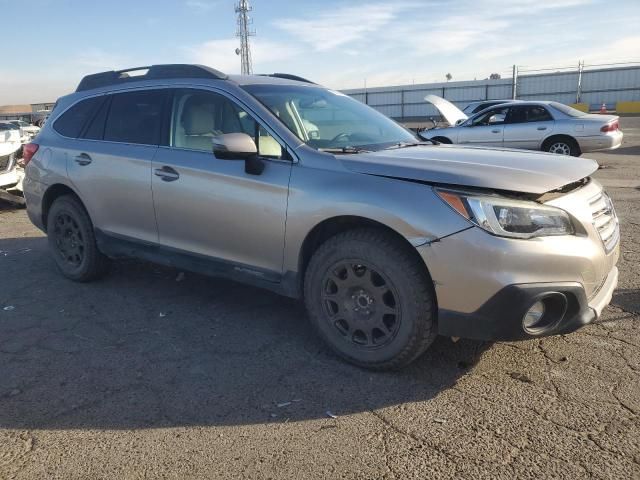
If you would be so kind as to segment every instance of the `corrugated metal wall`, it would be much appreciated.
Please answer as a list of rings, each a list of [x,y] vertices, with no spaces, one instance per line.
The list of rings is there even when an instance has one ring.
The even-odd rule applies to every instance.
[[[437,110],[430,104],[424,101],[424,95],[431,94],[441,96],[462,108],[471,102],[488,99],[512,99],[513,85],[512,78],[504,79],[394,86],[345,90],[345,93],[362,102],[372,106],[387,115],[399,120],[414,121],[439,116]],[[608,109],[613,109],[618,101],[640,101],[640,66],[594,69],[587,69],[582,72],[580,102],[589,103],[593,109],[597,109],[602,103],[606,103]],[[529,100],[551,100],[569,104],[575,103],[578,96],[579,71],[535,74],[520,74],[517,78],[516,94],[518,99]]]

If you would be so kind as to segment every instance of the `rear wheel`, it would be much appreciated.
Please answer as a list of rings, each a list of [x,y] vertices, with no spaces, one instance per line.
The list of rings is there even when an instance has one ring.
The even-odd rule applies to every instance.
[[[546,142],[544,150],[548,152],[561,155],[574,156],[580,156],[581,153],[578,145],[576,141],[570,138],[556,138],[550,140]]]
[[[358,366],[375,369],[392,369],[407,365],[423,353],[436,337],[436,327],[433,313],[435,308],[431,282],[419,258],[414,254],[398,239],[386,232],[373,229],[358,229],[339,234],[326,241],[313,255],[306,272],[304,289],[306,306],[313,324],[321,336],[337,354]]]
[[[92,223],[85,209],[75,196],[65,195],[56,199],[50,208],[47,218],[47,226],[48,242],[55,261],[62,274],[72,280],[82,282],[93,280],[106,272],[108,265],[108,260],[98,249]]]

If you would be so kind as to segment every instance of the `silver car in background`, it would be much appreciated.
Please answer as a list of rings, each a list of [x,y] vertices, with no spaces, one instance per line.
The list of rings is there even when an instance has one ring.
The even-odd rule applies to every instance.
[[[377,111],[345,95],[291,75],[229,76],[207,67],[192,65],[162,65],[115,72],[85,76],[76,92],[61,98],[35,142],[25,146],[25,193],[29,217],[46,234],[56,266],[68,279],[85,282],[104,274],[111,258],[134,257],[252,284],[304,301],[313,327],[335,352],[359,366],[376,369],[398,368],[412,362],[429,347],[436,335],[498,340],[514,340],[569,333],[597,319],[610,300],[618,280],[619,222],[607,193],[590,175],[598,169],[596,161],[530,152],[422,142],[410,132]]]
[[[445,100],[438,97],[425,99],[434,103],[453,126],[428,130],[420,133],[423,138],[436,140],[443,143],[479,145],[498,147],[538,150],[556,154],[578,156],[588,152],[619,148],[623,139],[623,134],[619,127],[619,117],[613,115],[589,114],[557,102],[547,101],[521,101],[498,104],[483,110],[467,118],[461,111],[459,115],[450,115],[458,109]]]

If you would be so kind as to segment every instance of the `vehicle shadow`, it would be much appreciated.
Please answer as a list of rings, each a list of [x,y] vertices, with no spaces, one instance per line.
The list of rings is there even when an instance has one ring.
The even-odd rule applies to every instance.
[[[612,304],[619,307],[628,312],[632,312],[640,314],[640,289],[618,289],[614,292],[612,300]]]
[[[451,386],[473,366],[491,344],[438,338],[430,350],[414,364],[399,372],[376,373],[356,368],[336,358],[322,343],[309,326],[301,304],[258,289],[135,261],[116,262],[107,278],[90,284],[77,284],[61,278],[48,254],[45,238],[12,238],[0,240],[0,267],[7,282],[0,291],[0,428],[41,429],[122,429],[196,425],[229,425],[308,420],[326,417],[328,411],[338,416],[400,404],[428,400]]]

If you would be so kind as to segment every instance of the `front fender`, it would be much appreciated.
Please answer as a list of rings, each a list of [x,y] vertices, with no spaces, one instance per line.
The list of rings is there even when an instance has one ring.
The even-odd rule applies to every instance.
[[[284,271],[297,271],[299,254],[305,239],[316,225],[331,218],[345,216],[359,217],[385,225],[401,235],[414,246],[426,244],[469,227],[469,223],[456,214],[437,197],[431,186],[422,183],[393,178],[357,173],[342,169],[331,170],[310,168],[300,165],[294,165],[291,178],[286,228],[286,239],[284,257]]]

